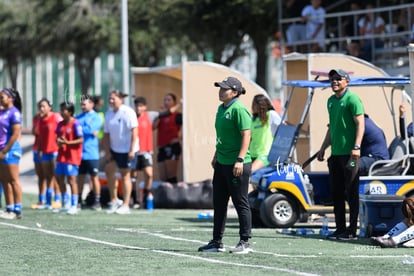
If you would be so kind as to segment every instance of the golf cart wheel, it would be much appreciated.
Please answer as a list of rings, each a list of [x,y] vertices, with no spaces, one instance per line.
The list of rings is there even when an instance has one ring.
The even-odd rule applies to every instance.
[[[287,228],[293,226],[297,220],[298,216],[298,208],[296,204],[293,200],[288,197],[284,195],[279,193],[275,193],[267,197],[263,202],[260,209],[260,216],[263,222],[269,227],[274,227]]]

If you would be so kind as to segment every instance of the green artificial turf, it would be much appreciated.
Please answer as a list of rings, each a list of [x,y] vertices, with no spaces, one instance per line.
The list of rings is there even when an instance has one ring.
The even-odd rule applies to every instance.
[[[414,249],[406,248],[387,249],[371,246],[368,239],[346,242],[329,241],[317,234],[304,236],[290,235],[276,233],[275,229],[253,228],[253,237],[250,241],[255,252],[247,255],[236,255],[228,253],[198,253],[197,248],[211,239],[212,219],[198,219],[197,214],[203,210],[178,210],[156,209],[151,212],[144,210],[133,210],[131,215],[110,215],[103,211],[82,210],[78,215],[54,214],[50,211],[28,209],[29,202],[35,202],[36,196],[24,194],[25,207],[23,220],[0,220],[1,252],[0,272],[4,275],[212,275],[223,275],[412,275],[414,264],[404,264],[404,260],[409,261],[414,254]],[[229,216],[223,242],[227,249],[238,242],[238,225],[237,216]],[[298,224],[298,227],[307,227],[313,229],[318,233],[319,224]]]

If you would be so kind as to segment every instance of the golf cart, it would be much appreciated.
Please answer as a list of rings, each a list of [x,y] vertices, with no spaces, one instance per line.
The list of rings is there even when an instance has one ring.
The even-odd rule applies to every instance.
[[[306,168],[317,155],[316,153],[301,165],[295,162],[295,148],[302,127],[308,115],[314,94],[316,89],[331,89],[329,80],[318,81],[297,80],[284,82],[283,85],[291,88],[285,104],[282,120],[284,122],[293,96],[297,88],[307,88],[307,97],[298,125],[282,124],[277,129],[268,158],[270,165],[253,173],[251,179],[254,190],[249,193],[249,202],[252,213],[253,224],[270,227],[285,228],[291,227],[298,221],[307,221],[309,214],[324,214],[333,212],[333,208],[329,190],[328,171],[321,172],[305,171]],[[378,77],[370,78],[351,78],[348,87],[363,86],[373,86],[383,90],[388,87],[391,92],[389,98],[391,102],[390,109],[393,119],[395,138],[391,143],[389,148],[391,159],[386,161],[378,161],[372,165],[368,175],[360,177],[360,195],[375,194],[387,195],[410,196],[414,195],[414,175],[410,175],[409,170],[412,156],[409,151],[409,139],[402,140],[398,135],[394,109],[394,92],[400,90],[410,102],[411,100],[404,90],[410,83],[410,78]]]

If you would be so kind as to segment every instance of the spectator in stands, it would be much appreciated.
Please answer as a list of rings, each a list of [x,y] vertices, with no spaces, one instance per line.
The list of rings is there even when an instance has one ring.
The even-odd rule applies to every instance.
[[[236,247],[231,249],[229,253],[242,254],[252,252],[252,249],[248,241],[251,236],[251,212],[248,200],[248,195],[249,179],[251,171],[251,157],[249,151],[249,146],[251,135],[251,117],[249,112],[245,106],[238,100],[239,96],[246,93],[245,89],[237,78],[229,77],[220,82],[215,82],[214,85],[220,88],[218,94],[221,102],[216,113],[215,125],[217,138],[216,139],[216,150],[212,161],[212,165],[214,169],[213,182],[213,195],[214,215],[213,238],[208,244],[199,248],[198,251],[205,252],[225,252],[222,240],[224,233],[227,215],[228,204],[230,196],[234,205],[238,215],[240,240]]]
[[[44,208],[44,204],[46,203],[46,182],[44,174],[42,169],[41,162],[38,152],[38,142],[39,136],[38,129],[38,125],[40,118],[40,114],[39,109],[33,118],[32,131],[33,136],[34,134],[34,142],[32,147],[33,155],[33,159],[35,171],[38,179],[38,199],[37,203],[33,204],[32,204],[31,208],[34,209],[39,209]]]
[[[367,14],[358,21],[359,33],[362,36],[364,36],[364,40],[360,43],[362,43],[361,53],[363,58],[369,61],[372,60],[373,54],[373,48],[377,49],[378,48],[384,48],[384,41],[378,36],[384,33],[385,23],[382,17],[375,13],[370,10],[375,7],[372,3],[368,3],[366,6]]]
[[[37,103],[40,116],[41,117],[38,124],[39,139],[38,140],[38,153],[45,179],[47,184],[46,195],[46,203],[45,208],[53,208],[57,209],[61,208],[61,194],[59,186],[56,181],[55,174],[56,159],[58,150],[56,130],[57,125],[62,119],[59,113],[53,112],[51,104],[48,99],[43,98]],[[54,201],[51,200],[54,195]]]
[[[311,4],[306,6],[302,11],[301,16],[302,14],[302,21],[306,23],[306,38],[312,42],[311,47],[311,52],[319,52],[325,50],[325,14],[326,14],[325,10],[321,5],[322,0],[311,0]]]
[[[157,129],[157,138],[158,154],[157,158],[160,180],[175,184],[178,182],[177,173],[180,155],[182,150],[180,142],[182,119],[182,114],[178,112],[173,112],[172,114],[155,120],[153,124],[153,129]],[[161,107],[160,112],[168,110],[177,104],[177,100],[176,95],[172,93],[167,93],[164,98],[163,104]]]
[[[286,37],[288,45],[289,46],[294,43],[300,42],[306,40],[306,28],[305,23],[301,20],[294,22],[289,25],[286,31]],[[302,11],[308,2],[308,0],[289,0],[286,2],[288,18],[300,18],[302,15]],[[303,45],[298,47],[294,46],[290,47],[294,49],[303,48]]]
[[[19,179],[19,165],[22,154],[22,149],[19,142],[21,134],[22,116],[21,110],[22,108],[21,100],[19,92],[12,88],[3,88],[0,92],[0,104],[2,108],[0,112],[0,182],[3,186],[4,193],[6,204],[6,212],[0,212],[0,219],[12,219],[21,218],[22,208],[22,188]]]
[[[123,104],[123,100],[127,95],[120,91],[115,90],[110,92],[109,97],[109,103],[110,109],[105,113],[104,130],[104,144],[106,156],[106,168],[105,168],[110,195],[109,207],[107,213],[111,214],[114,213],[123,215],[130,214],[129,204],[132,190],[132,185],[130,173],[131,162],[139,148],[137,138],[137,131],[138,123],[136,115],[133,109],[127,105]],[[120,172],[123,186],[123,202],[119,200],[117,195],[118,185],[116,178],[117,169]]]
[[[357,39],[352,38],[359,35],[358,30],[358,23],[361,17],[361,15],[357,14],[352,14],[345,19],[344,29],[343,34],[344,32],[345,37],[350,38],[350,39],[347,45],[347,54],[357,57],[361,57],[360,51],[361,49],[360,41]],[[350,11],[358,11],[362,9],[361,4],[359,1],[352,1],[350,4]]]
[[[414,43],[414,22],[411,27],[411,30],[410,43]]]
[[[92,206],[92,209],[99,211],[101,210],[100,198],[101,190],[100,183],[98,178],[99,166],[99,148],[98,135],[103,123],[103,121],[98,113],[93,109],[94,103],[92,99],[89,95],[82,95],[81,104],[82,113],[76,117],[82,128],[84,137],[82,151],[82,160],[79,167],[78,184],[79,195],[82,196],[86,173],[90,175],[90,184],[92,187],[94,198],[94,202]]]
[[[348,16],[345,20],[344,27],[344,35],[347,37],[351,37],[358,36],[358,23],[361,17],[361,15],[357,14],[353,14]],[[350,4],[350,11],[352,12],[359,11],[362,9],[361,2],[359,1],[352,1]]]
[[[361,155],[359,163],[359,175],[368,175],[369,169],[374,162],[378,160],[389,160],[389,154],[385,135],[382,129],[366,114],[364,116],[365,125],[365,129],[363,139],[361,145]]]
[[[67,214],[74,215],[79,212],[78,206],[79,198],[79,193],[76,178],[77,178],[82,157],[82,147],[84,138],[82,128],[78,121],[73,116],[75,111],[74,104],[70,102],[64,102],[60,104],[60,110],[63,120],[59,122],[56,129],[57,141],[59,148],[56,163],[55,175],[61,191],[62,193],[62,208],[56,210],[56,212],[61,211],[67,212]],[[71,197],[66,188],[66,183],[70,184],[71,192]]]
[[[269,98],[262,94],[259,94],[254,96],[252,104],[252,115],[251,140],[249,149],[252,157],[252,172],[268,165],[269,163],[267,158],[271,147],[276,130],[281,121],[280,115],[275,111]]]

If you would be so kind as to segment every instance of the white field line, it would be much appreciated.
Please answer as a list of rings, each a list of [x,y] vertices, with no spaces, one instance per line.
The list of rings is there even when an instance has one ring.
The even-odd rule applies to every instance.
[[[110,242],[95,239],[74,235],[57,232],[40,228],[36,228],[19,225],[8,223],[0,222],[0,225],[8,226],[14,228],[25,230],[40,232],[45,234],[57,236],[79,240],[116,247],[121,248],[150,251],[156,253],[191,259],[199,260],[205,262],[221,264],[230,266],[234,266],[252,268],[262,269],[290,273],[300,275],[312,276],[318,274],[313,274],[304,272],[281,268],[276,267],[248,264],[232,262],[228,262],[214,259],[191,255],[174,252],[167,251],[141,247],[126,245]]]
[[[171,240],[183,241],[201,244],[205,244],[205,242],[198,240],[193,240],[182,238],[172,236],[160,233],[149,232],[144,229],[122,228],[115,228],[115,230],[119,231],[135,233],[144,234],[153,236],[164,239]],[[254,250],[254,254],[258,254],[272,255],[277,257],[296,258],[317,258],[323,255],[296,255],[280,254],[272,252],[258,251]],[[359,258],[376,259],[399,258],[406,258],[408,255],[350,255],[351,258]],[[371,252],[375,252],[375,250],[383,250],[374,246],[363,246],[357,250],[370,250]],[[181,229],[179,230],[185,231],[185,229]]]
[[[190,240],[188,239],[175,237],[160,233],[149,232],[145,230],[141,229],[121,228],[116,228],[117,231],[130,232],[144,234],[153,236],[164,239],[191,242],[201,244],[205,244],[205,240],[204,242],[199,240]],[[254,250],[254,253],[258,253],[262,254],[271,255],[278,257],[297,258],[316,258],[319,256],[315,255],[294,255],[280,254],[272,252],[270,252],[258,251]]]

